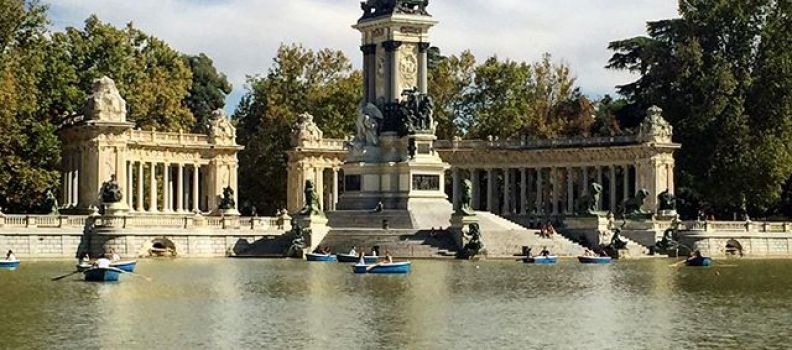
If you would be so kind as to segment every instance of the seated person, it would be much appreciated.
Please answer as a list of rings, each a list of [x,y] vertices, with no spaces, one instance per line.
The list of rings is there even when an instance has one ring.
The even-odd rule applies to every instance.
[[[353,255],[354,256],[358,255],[356,250],[355,248],[357,247],[353,246],[350,251],[349,254],[349,255]]]
[[[585,249],[583,253],[583,256],[594,256],[594,254],[591,250],[587,249]]]
[[[330,248],[328,247],[330,246],[326,246],[322,249],[322,253],[326,255],[330,255],[332,252]]]
[[[359,254],[359,258],[358,265],[364,265],[366,264],[365,259],[365,254],[362,250]]]
[[[389,251],[386,251],[384,257],[385,263],[393,263],[393,259],[392,256]]]
[[[111,251],[112,252],[111,257],[111,261],[120,261],[121,259],[121,258],[116,252],[113,248]]]
[[[8,250],[8,251],[5,257],[5,260],[10,261],[16,261],[17,259],[15,255],[12,250]]]
[[[540,253],[540,256],[550,256],[550,253],[548,249],[547,251],[547,247],[543,247],[543,249]]]
[[[696,250],[686,259],[689,261],[698,259],[702,258],[702,254],[701,254],[700,250]]]
[[[81,265],[89,265],[91,264],[90,259],[88,252],[84,252],[81,256],[78,263]]]
[[[378,255],[376,249],[372,249],[371,252],[371,254],[370,255],[374,257],[377,257]]]
[[[100,258],[93,262],[92,266],[102,268],[106,268],[110,267],[111,263],[111,260],[104,256]]]

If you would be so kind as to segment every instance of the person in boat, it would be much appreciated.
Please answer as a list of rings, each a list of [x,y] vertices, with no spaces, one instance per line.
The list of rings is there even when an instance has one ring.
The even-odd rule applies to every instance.
[[[116,253],[115,249],[111,249],[111,261],[116,262],[121,260],[121,257]]]
[[[355,248],[357,247],[353,246],[350,251],[349,254],[350,255],[354,256],[358,255],[356,250]]]
[[[584,249],[583,256],[594,256],[593,252],[592,251],[588,249]]]
[[[377,257],[378,255],[377,251],[375,250],[377,249],[372,248],[370,255],[374,257]]]
[[[16,261],[17,259],[15,255],[12,250],[8,250],[7,255],[6,253],[5,260],[8,261]]]
[[[366,264],[365,259],[365,253],[366,252],[362,251],[358,254],[359,258],[358,264],[360,265],[364,265]]]
[[[602,257],[609,257],[608,253],[604,250],[606,249],[601,249],[599,253],[599,256]]]
[[[703,257],[700,251],[701,250],[695,250],[691,255],[691,256],[687,258],[688,261],[697,260],[695,259],[700,259]]]
[[[540,256],[550,256],[550,253],[546,246],[545,246],[540,253]]]
[[[332,253],[331,248],[330,250],[329,246],[324,246],[322,249],[322,254],[329,255]]]
[[[384,260],[383,262],[388,264],[393,263],[393,258],[389,251],[386,251],[384,256]]]
[[[93,262],[92,266],[94,267],[105,268],[109,268],[111,265],[112,261],[105,256],[103,256]]]
[[[84,252],[80,257],[79,261],[77,262],[81,265],[91,265],[90,257],[88,252]]]

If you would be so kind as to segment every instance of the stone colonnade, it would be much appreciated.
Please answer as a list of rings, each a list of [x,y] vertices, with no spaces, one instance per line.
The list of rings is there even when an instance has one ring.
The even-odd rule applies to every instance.
[[[323,210],[336,210],[344,176],[341,167],[343,163],[343,159],[333,154],[323,157],[318,157],[312,156],[301,158],[301,160],[288,165],[288,193],[286,207],[292,213],[297,211],[305,205],[304,200],[304,186],[306,180],[310,180],[314,183],[316,195]],[[297,155],[290,154],[290,158]]]

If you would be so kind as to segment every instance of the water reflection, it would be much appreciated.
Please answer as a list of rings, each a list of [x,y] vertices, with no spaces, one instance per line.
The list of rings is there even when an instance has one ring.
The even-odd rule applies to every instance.
[[[549,347],[567,349],[612,347],[617,343],[620,349],[675,349],[683,347],[783,349],[790,337],[792,261],[718,261],[713,268],[672,267],[669,260],[622,261],[609,265],[584,265],[565,260],[554,266],[536,266],[508,261],[415,261],[410,275],[354,275],[349,265],[333,263],[309,263],[297,260],[141,260],[137,272],[153,277],[151,282],[125,275],[119,283],[83,283],[78,276],[53,283],[50,278],[72,268],[68,262],[30,262],[17,271],[0,271],[5,321],[0,333],[4,347],[16,349],[63,348],[147,349],[153,346],[169,348],[229,348],[314,349],[322,348],[433,349],[466,348],[527,349]]]

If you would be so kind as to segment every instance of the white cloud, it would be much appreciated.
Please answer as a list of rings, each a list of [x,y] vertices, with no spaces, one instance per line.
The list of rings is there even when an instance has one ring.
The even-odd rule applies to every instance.
[[[227,110],[232,111],[243,91],[246,76],[266,73],[279,44],[297,42],[314,49],[328,47],[342,50],[359,65],[359,35],[351,26],[361,14],[357,0],[102,0],[53,0],[50,14],[56,29],[72,26],[80,27],[89,15],[96,14],[103,20],[119,26],[131,21],[139,28],[166,41],[177,50],[187,53],[203,52],[213,58],[218,69],[228,75],[235,89],[228,102]],[[578,78],[578,84],[584,92],[593,95],[613,93],[615,86],[635,79],[627,73],[610,71],[603,68],[611,54],[606,48],[609,41],[645,34],[645,21],[676,17],[676,2],[665,0],[550,0],[432,0],[428,10],[440,22],[431,32],[433,44],[439,46],[445,54],[455,54],[469,48],[480,59],[493,55],[514,60],[537,61],[545,51],[569,64]]]

